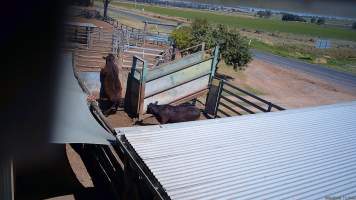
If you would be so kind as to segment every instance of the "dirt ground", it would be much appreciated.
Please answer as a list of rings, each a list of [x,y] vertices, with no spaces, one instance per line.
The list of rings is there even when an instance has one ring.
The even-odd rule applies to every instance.
[[[112,25],[111,25],[106,22],[96,19],[89,19],[81,17],[71,17],[69,20],[69,21],[74,22],[87,23],[91,23],[108,31],[112,31]]]
[[[261,97],[272,102],[273,103],[289,109],[294,108],[299,108],[330,104],[349,101],[356,100],[356,91],[348,91],[337,85],[325,81],[302,72],[284,68],[281,66],[270,64],[256,59],[250,63],[248,67],[243,73],[243,75],[233,81],[237,86],[242,85],[247,85],[254,88],[262,93]]]

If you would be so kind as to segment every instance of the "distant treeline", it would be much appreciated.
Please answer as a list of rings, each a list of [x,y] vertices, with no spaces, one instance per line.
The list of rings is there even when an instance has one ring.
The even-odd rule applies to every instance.
[[[86,6],[92,6],[94,1],[95,0],[72,0],[69,2],[73,5]]]
[[[268,18],[272,16],[272,12],[270,10],[267,10],[263,11],[259,11],[255,14],[258,14],[256,15],[262,18]]]
[[[297,21],[306,22],[306,20],[304,18],[297,15],[286,13],[284,13],[282,17],[282,20],[285,21]]]
[[[292,14],[286,13],[284,13],[282,17],[282,20],[285,21],[295,21],[306,22],[308,21],[304,18],[300,16]],[[325,24],[325,18],[319,17],[320,18],[316,17],[312,17],[311,19],[310,17],[310,23],[315,23],[319,25]]]
[[[208,4],[192,2],[178,1],[157,0],[130,0],[128,1],[134,2],[134,1],[138,3],[145,3],[159,5],[164,6],[168,6],[185,8],[202,9],[208,10],[223,11],[236,12],[240,12],[243,10],[239,8],[237,8],[227,7],[218,5]]]

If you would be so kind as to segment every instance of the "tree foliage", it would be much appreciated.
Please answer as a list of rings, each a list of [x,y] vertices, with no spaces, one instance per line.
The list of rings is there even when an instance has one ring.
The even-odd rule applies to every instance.
[[[203,42],[206,42],[209,38],[208,39],[210,30],[211,32],[211,27],[206,19],[195,19],[191,25],[192,30],[193,44],[194,45],[199,44]]]
[[[319,19],[315,22],[319,25],[321,25],[325,24],[325,18],[317,18]]]
[[[263,18],[268,18],[272,16],[272,12],[270,10],[266,10],[264,11],[259,11],[256,13],[258,17]]]
[[[222,46],[222,56],[224,59],[226,64],[233,65],[233,66],[235,70],[240,69],[244,69],[247,65],[252,59],[251,53],[250,52],[248,43],[246,38],[241,36],[236,30],[230,30],[226,33],[225,38],[225,42]]]
[[[316,17],[312,17],[310,20],[310,23],[316,23],[317,19]]]
[[[283,13],[282,20],[285,21],[297,21],[306,22],[306,20],[304,18],[297,15],[286,13],[284,15]]]
[[[185,49],[191,46],[193,42],[192,32],[192,28],[190,27],[184,26],[174,30],[171,34],[171,36],[174,41],[176,45],[179,49]]]
[[[71,3],[71,4],[80,6],[84,6],[88,7],[89,6],[93,6],[93,0],[72,0]]]
[[[184,49],[190,46],[193,46],[204,42],[209,49],[214,47],[218,45],[220,46],[221,54],[226,63],[234,66],[234,69],[243,69],[250,62],[252,58],[248,43],[246,38],[240,35],[236,29],[230,29],[226,26],[221,24],[217,25],[210,25],[207,20],[201,19],[196,19],[190,27],[182,27],[172,32],[171,36],[175,43],[179,49]]]
[[[355,21],[352,25],[352,29],[356,29],[356,23]]]

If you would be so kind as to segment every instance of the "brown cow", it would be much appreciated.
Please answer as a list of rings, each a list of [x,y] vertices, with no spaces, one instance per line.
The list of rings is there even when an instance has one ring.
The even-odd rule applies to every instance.
[[[101,107],[103,110],[104,115],[108,115],[112,113],[115,113],[119,105],[122,98],[122,86],[119,77],[119,69],[115,62],[115,58],[113,54],[110,54],[104,58],[106,61],[105,67],[101,69],[100,74],[100,83],[101,81],[100,96]]]
[[[148,105],[147,110],[147,114],[153,114],[156,118],[161,124],[172,123],[191,121],[193,121],[199,119],[200,115],[200,110],[194,106],[189,104],[175,106],[169,105],[157,105],[158,102],[154,103],[156,104],[151,103]]]

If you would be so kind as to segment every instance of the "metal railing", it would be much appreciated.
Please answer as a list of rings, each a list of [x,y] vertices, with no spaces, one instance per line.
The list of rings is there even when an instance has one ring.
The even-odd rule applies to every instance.
[[[161,55],[155,64],[155,67],[174,60],[179,59],[192,54],[196,53],[200,51],[205,51],[205,45],[206,44],[202,43],[197,45],[178,51],[177,49],[173,49],[173,47],[167,48]],[[179,56],[177,59],[176,54],[177,52]]]
[[[249,92],[231,84],[228,81],[214,77],[219,83],[217,87],[216,104],[212,118],[230,117],[235,115],[254,114],[262,112],[266,112],[279,111],[286,110],[283,108],[266,100],[261,98],[256,95]]]

